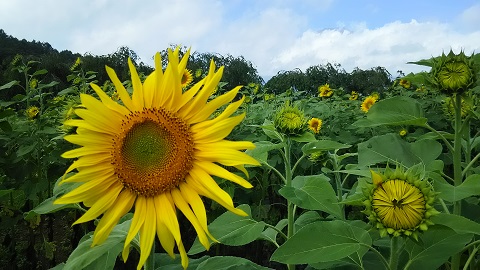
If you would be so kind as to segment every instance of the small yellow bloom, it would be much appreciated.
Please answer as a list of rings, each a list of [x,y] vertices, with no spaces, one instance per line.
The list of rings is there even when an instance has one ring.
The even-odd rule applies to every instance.
[[[322,97],[331,97],[333,95],[333,91],[332,90],[329,86],[330,85],[326,83],[318,88],[319,96]]]
[[[184,88],[188,86],[193,80],[193,76],[190,70],[189,69],[185,69],[182,76],[181,81],[181,87]]]
[[[410,81],[404,79],[400,79],[399,83],[400,87],[401,85],[402,87],[407,89],[411,87],[411,85]]]
[[[372,106],[376,103],[377,99],[376,98],[372,96],[369,96],[365,98],[361,105],[361,108],[366,114]]]
[[[39,108],[35,106],[29,106],[31,107],[27,108],[25,112],[27,117],[30,119],[34,119],[38,114],[39,112]]]
[[[322,120],[317,118],[311,118],[308,123],[308,125],[309,129],[313,131],[316,134],[318,134],[321,128],[322,124]]]
[[[350,95],[349,100],[357,100],[359,96],[358,93],[359,92],[353,91],[352,91]]]
[[[34,89],[37,88],[38,84],[38,80],[34,78],[35,79],[31,79],[29,84],[30,88],[30,89]]]
[[[399,135],[402,137],[406,136],[408,132],[404,127],[403,130],[402,128],[399,132]]]

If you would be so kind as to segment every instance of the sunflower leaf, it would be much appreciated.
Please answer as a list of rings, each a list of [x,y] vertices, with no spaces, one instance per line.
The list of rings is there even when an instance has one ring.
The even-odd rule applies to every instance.
[[[366,119],[360,119],[352,125],[359,127],[371,127],[383,125],[392,125],[396,126],[401,125],[405,126],[409,125],[426,127],[427,118],[425,118],[420,103],[413,99],[408,97],[399,96],[383,100],[381,100],[371,107],[367,114]]]
[[[306,226],[301,229],[276,250],[270,260],[288,264],[302,264],[335,261],[346,257],[356,252],[363,256],[367,250],[361,246],[366,245],[372,245],[372,239],[365,229],[355,226],[347,222],[339,220],[326,222],[322,221],[313,223]]]
[[[196,269],[213,269],[220,270],[241,269],[262,270],[266,270],[270,268],[261,266],[250,261],[244,258],[231,256],[214,256],[216,257],[211,257],[199,264]]]
[[[265,223],[255,221],[251,216],[251,208],[247,205],[241,205],[237,207],[247,213],[249,216],[243,217],[230,212],[226,212],[213,221],[208,227],[211,234],[222,244],[233,246],[239,246],[247,244],[257,239],[263,231],[265,227]],[[199,243],[198,236],[187,254],[191,255],[198,254],[206,249]]]
[[[310,142],[306,144],[302,147],[302,152],[307,155],[317,152],[322,151],[327,151],[341,149],[347,148],[351,146],[352,145],[343,144],[335,141],[329,140],[319,140],[311,142]]]
[[[330,183],[330,179],[324,175],[314,175],[312,176],[297,176],[292,181],[292,187],[284,187],[279,190],[279,193],[288,200],[300,207],[309,210],[320,210],[339,218],[342,218],[342,211],[337,199],[335,192]]]
[[[441,213],[432,217],[431,216],[432,223],[444,225],[454,230],[459,234],[466,233],[471,233],[475,234],[480,235],[480,224],[462,216],[455,215],[451,214]]]

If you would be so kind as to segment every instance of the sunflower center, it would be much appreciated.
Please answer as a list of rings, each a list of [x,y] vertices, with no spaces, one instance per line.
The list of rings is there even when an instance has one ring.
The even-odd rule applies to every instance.
[[[161,108],[156,109],[145,109],[140,112],[132,112],[122,123],[122,130],[113,140],[112,162],[115,174],[124,187],[140,196],[154,196],[175,188],[183,181],[192,167],[193,161],[193,140],[187,124],[181,118]]]
[[[426,211],[426,206],[425,198],[420,189],[403,180],[396,179],[385,182],[376,189],[373,194],[373,208],[381,222],[386,228],[392,228],[396,230],[402,229],[405,230],[413,229],[420,224]]]

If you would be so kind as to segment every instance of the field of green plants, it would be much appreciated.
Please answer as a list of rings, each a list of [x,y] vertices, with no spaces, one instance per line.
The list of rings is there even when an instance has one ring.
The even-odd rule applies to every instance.
[[[281,72],[265,83],[242,58],[218,57],[217,67],[227,62],[224,75],[209,98],[209,102],[225,97],[238,84],[244,85],[230,102],[244,100],[233,115],[246,114],[226,137],[230,141],[251,141],[256,147],[244,151],[259,164],[241,166],[221,164],[221,169],[247,180],[254,187],[246,188],[212,173],[214,180],[233,200],[234,206],[248,214],[244,216],[229,211],[208,196],[202,196],[208,227],[201,230],[211,234],[210,248],[197,237],[199,230],[184,210],[177,212],[179,228],[188,257],[188,269],[471,269],[480,269],[480,84],[480,54],[466,55],[462,52],[441,52],[432,59],[412,59],[412,65],[424,65],[429,71],[392,77],[382,68],[347,73],[332,65],[311,67],[306,74],[300,71]],[[100,223],[100,217],[72,226],[94,203],[54,204],[55,200],[80,187],[83,183],[73,181],[60,184],[63,178],[72,177],[77,171],[67,170],[74,160],[61,157],[76,146],[63,138],[68,135],[81,134],[81,128],[72,123],[81,119],[87,105],[85,94],[104,100],[90,84],[95,84],[115,103],[127,106],[119,85],[123,85],[130,96],[138,83],[125,62],[117,67],[119,83],[104,76],[105,70],[87,70],[83,56],[67,64],[70,72],[57,81],[39,60],[20,54],[1,66],[17,79],[0,82],[0,264],[15,269],[136,269],[184,269],[186,265],[178,244],[169,253],[160,235],[154,241],[152,250],[144,256],[144,229],[133,235],[128,261],[123,261],[124,242],[135,222],[134,210],[121,217],[103,242],[93,245],[94,231]],[[209,80],[209,54],[193,54],[186,66],[181,82],[185,91],[203,80]],[[137,65],[141,83],[153,70],[147,66]],[[229,105],[214,111],[210,119],[220,118]],[[163,50],[161,67],[167,69],[168,51]],[[189,202],[201,224],[200,210]],[[188,52],[185,48],[180,48],[180,58]],[[143,257],[148,259],[138,266]]]

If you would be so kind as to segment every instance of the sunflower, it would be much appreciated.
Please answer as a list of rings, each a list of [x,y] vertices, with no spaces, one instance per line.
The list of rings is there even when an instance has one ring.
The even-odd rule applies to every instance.
[[[402,137],[406,136],[408,132],[409,131],[405,128],[403,128],[399,131],[399,135]]]
[[[333,95],[333,91],[332,90],[329,86],[329,84],[325,84],[319,87],[318,88],[319,96],[322,97],[329,97]]]
[[[387,168],[384,175],[371,171],[373,185],[365,192],[369,198],[363,202],[367,209],[364,211],[369,217],[370,222],[379,230],[382,236],[389,234],[395,236],[405,235],[417,238],[418,231],[424,231],[428,229],[428,225],[434,224],[428,219],[433,215],[439,214],[432,206],[436,195],[431,186],[425,179],[420,179],[419,176],[409,172],[404,172],[398,168],[394,171]]]
[[[350,95],[349,100],[357,100],[359,96],[358,93],[359,92],[353,91],[352,91]]]
[[[90,85],[101,100],[86,94],[81,94],[82,109],[76,109],[74,113],[82,119],[67,120],[66,124],[77,127],[76,134],[65,136],[66,140],[81,147],[65,152],[63,158],[78,158],[65,172],[78,171],[73,177],[65,178],[61,182],[84,182],[80,186],[56,200],[56,204],[82,203],[90,209],[73,224],[90,221],[102,215],[93,235],[93,246],[105,241],[120,218],[135,207],[133,218],[124,243],[123,258],[127,260],[131,241],[140,232],[140,257],[137,270],[143,266],[149,255],[156,235],[167,253],[174,258],[175,242],[180,253],[182,266],[187,269],[188,259],[182,240],[176,212],[177,207],[194,227],[200,241],[207,250],[210,245],[209,238],[216,241],[207,228],[207,218],[205,208],[200,195],[212,199],[235,214],[246,216],[245,212],[235,208],[230,195],[220,188],[211,175],[217,176],[234,182],[246,188],[253,187],[246,180],[221,166],[233,166],[246,173],[244,164],[259,165],[257,161],[240,150],[254,148],[254,144],[247,141],[230,142],[224,138],[245,118],[245,113],[231,116],[243,102],[243,98],[232,103],[241,87],[236,88],[208,102],[209,97],[221,79],[223,66],[217,70],[212,60],[208,75],[183,93],[181,85],[190,50],[179,60],[179,48],[168,51],[168,65],[163,72],[159,52],[155,56],[155,69],[142,84],[138,74],[130,59],[128,61],[133,89],[131,97],[113,70],[107,66],[107,72],[114,85],[123,104],[115,102],[95,84]],[[209,116],[227,103],[225,108],[215,119]]]
[[[311,130],[316,134],[318,134],[321,128],[322,124],[322,120],[317,118],[311,118],[308,122],[308,126],[310,130]]]
[[[181,78],[181,87],[183,88],[188,87],[191,82],[193,81],[193,77],[192,73],[189,69],[185,69]]]
[[[400,79],[399,83],[400,87],[401,85],[402,87],[407,89],[411,87],[411,85],[410,81],[404,79]]]
[[[34,106],[30,106],[30,107],[26,109],[25,113],[26,115],[29,119],[33,119],[38,115],[39,111],[40,111],[38,107]]]
[[[276,130],[283,134],[288,135],[297,136],[303,134],[307,129],[308,122],[306,116],[305,118],[304,112],[295,106],[291,106],[288,101],[274,116],[274,125]]]
[[[361,106],[362,112],[363,110],[366,114],[369,110],[377,100],[376,98],[372,96],[367,96],[363,102],[362,102]]]

